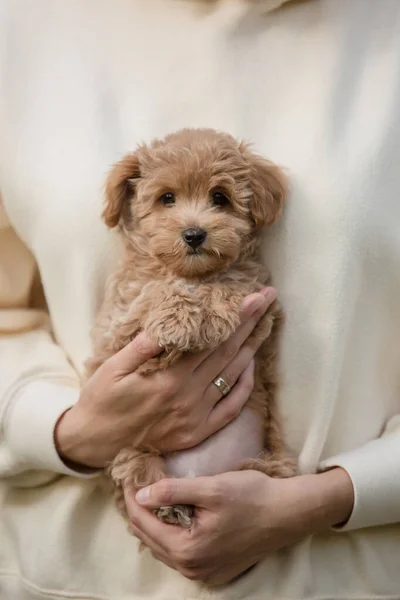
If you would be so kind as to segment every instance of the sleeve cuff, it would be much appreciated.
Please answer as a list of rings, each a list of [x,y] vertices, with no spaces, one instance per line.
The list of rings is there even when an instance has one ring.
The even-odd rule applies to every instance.
[[[319,467],[319,471],[325,471],[334,467],[341,467],[347,472],[353,484],[354,492],[354,504],[352,514],[346,524],[335,529],[339,531],[348,531],[363,528],[400,522],[400,432],[395,432],[373,441],[372,441],[357,449],[336,456],[323,461]]]
[[[14,470],[21,472],[29,470],[44,470],[84,478],[90,478],[96,476],[100,471],[87,471],[70,468],[63,462],[58,453],[54,441],[54,430],[57,422],[64,412],[73,406],[79,398],[79,389],[45,381],[35,381],[23,387],[13,399],[7,411],[5,422],[5,436],[7,440],[7,444],[13,456],[13,461],[17,466]]]

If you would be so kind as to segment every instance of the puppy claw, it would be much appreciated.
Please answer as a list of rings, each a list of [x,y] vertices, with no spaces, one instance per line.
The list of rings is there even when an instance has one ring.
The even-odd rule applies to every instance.
[[[157,517],[162,521],[166,523],[174,525],[178,525],[186,529],[190,529],[193,523],[192,518],[194,515],[194,511],[193,507],[186,505],[177,505],[164,507],[159,508],[156,512]]]

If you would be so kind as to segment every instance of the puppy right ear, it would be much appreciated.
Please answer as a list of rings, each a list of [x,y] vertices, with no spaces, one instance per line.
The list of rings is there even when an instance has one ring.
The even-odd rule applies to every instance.
[[[106,183],[106,194],[105,207],[102,214],[102,218],[108,227],[112,228],[116,227],[124,216],[129,214],[129,201],[134,194],[138,179],[140,178],[140,169],[138,157],[136,153],[130,153],[113,166]]]

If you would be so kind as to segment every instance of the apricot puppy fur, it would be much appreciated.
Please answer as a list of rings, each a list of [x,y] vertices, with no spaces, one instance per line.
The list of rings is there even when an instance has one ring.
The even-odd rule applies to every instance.
[[[94,352],[86,367],[89,377],[105,361],[124,347],[140,332],[144,331],[165,349],[160,356],[149,361],[141,370],[144,375],[173,364],[184,353],[215,348],[228,338],[239,325],[239,310],[244,296],[259,290],[270,282],[269,272],[260,259],[260,234],[263,227],[271,224],[280,216],[286,192],[286,179],[279,168],[251,151],[248,146],[227,134],[208,129],[186,129],[141,146],[113,166],[106,185],[106,204],[102,217],[109,228],[117,228],[124,241],[124,254],[119,269],[112,276],[107,287],[105,300],[92,336]],[[267,337],[256,354],[254,388],[247,405],[264,421],[264,452],[261,456],[243,461],[236,469],[256,469],[274,477],[290,477],[296,472],[295,462],[287,455],[277,409],[277,342],[282,321],[281,309],[275,300],[252,334],[259,339]],[[117,504],[121,512],[125,512],[123,488],[137,490],[166,476],[162,457],[156,448],[128,448],[121,451],[110,466],[109,473],[115,484]],[[190,527],[192,507],[176,506],[161,508],[157,515],[167,522]]]

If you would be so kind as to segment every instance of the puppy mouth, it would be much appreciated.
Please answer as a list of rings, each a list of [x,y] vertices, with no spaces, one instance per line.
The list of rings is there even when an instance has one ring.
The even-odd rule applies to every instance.
[[[217,258],[222,261],[224,255],[221,251],[214,247],[202,245],[194,248],[190,247],[186,248],[186,256],[193,259],[197,258],[201,258],[205,259],[210,258]]]

